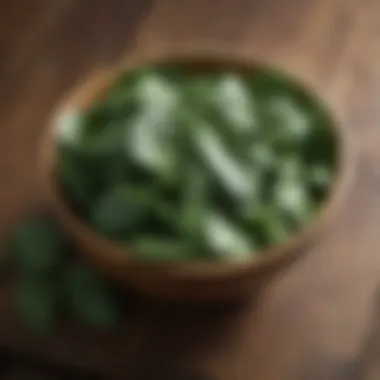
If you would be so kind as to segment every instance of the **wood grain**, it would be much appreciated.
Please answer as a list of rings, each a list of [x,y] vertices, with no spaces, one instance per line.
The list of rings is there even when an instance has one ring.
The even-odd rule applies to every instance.
[[[125,50],[132,54],[135,49],[175,49],[189,45],[212,43],[232,52],[264,61],[289,71],[311,85],[330,106],[345,132],[355,178],[344,206],[330,230],[292,268],[281,274],[266,288],[259,291],[251,301],[240,305],[195,308],[142,301],[133,311],[134,316],[120,337],[100,337],[87,331],[68,327],[47,341],[38,342],[18,329],[10,310],[9,292],[5,286],[0,318],[1,333],[0,343],[73,365],[91,366],[114,374],[134,371],[136,379],[150,378],[148,371],[153,369],[157,378],[186,380],[185,373],[193,373],[193,380],[201,380],[201,373],[214,380],[249,379],[282,380],[340,380],[375,379],[380,377],[378,343],[378,291],[380,283],[380,232],[380,106],[380,2],[375,0],[221,0],[214,2],[203,0],[156,0],[148,4],[141,0],[133,2],[113,0],[93,2],[87,1],[7,1],[1,2],[0,27],[0,179],[0,225],[5,232],[19,216],[41,204],[35,170],[38,144],[51,108],[64,92],[86,71],[114,60]]]

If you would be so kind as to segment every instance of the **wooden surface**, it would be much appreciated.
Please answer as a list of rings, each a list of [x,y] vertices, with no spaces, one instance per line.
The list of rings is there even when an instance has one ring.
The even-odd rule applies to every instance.
[[[202,380],[202,372],[205,380],[265,380],[333,380],[380,379],[380,309],[378,305],[380,278],[380,51],[380,2],[376,0],[220,0],[214,2],[205,0],[99,0],[49,0],[2,0],[0,4],[0,224],[5,234],[20,216],[42,204],[35,172],[38,144],[51,108],[64,92],[87,70],[114,60],[125,50],[132,54],[135,49],[175,49],[179,46],[210,43],[217,44],[236,53],[270,62],[295,74],[314,87],[330,105],[346,133],[355,177],[344,206],[330,230],[287,273],[281,273],[267,288],[259,290],[246,304],[196,308],[156,303],[142,300],[132,306],[125,330],[114,336],[102,336],[68,325],[47,341],[37,340],[19,328],[10,311],[10,286],[2,286],[0,318],[0,343],[14,349],[73,366],[93,368],[125,378],[135,379]]]

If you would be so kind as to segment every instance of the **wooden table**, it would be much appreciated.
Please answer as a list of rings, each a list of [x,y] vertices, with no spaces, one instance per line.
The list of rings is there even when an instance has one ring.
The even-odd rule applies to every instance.
[[[89,70],[113,61],[122,53],[151,48],[172,50],[184,45],[204,44],[206,40],[236,53],[270,62],[296,75],[313,87],[328,102],[349,138],[355,177],[344,206],[329,231],[318,244],[314,244],[296,264],[276,277],[272,283],[244,304],[202,307],[178,306],[143,300],[133,304],[125,329],[114,336],[96,334],[76,326],[63,326],[57,335],[43,340],[35,338],[19,326],[11,311],[11,281],[1,288],[0,321],[0,342],[3,346],[50,361],[103,373],[107,377],[135,379],[200,380],[204,379],[227,380],[285,380],[380,379],[380,310],[378,299],[380,279],[380,2],[376,0],[187,0],[78,0],[3,0],[0,5],[0,177],[0,225],[5,235],[21,216],[43,205],[36,174],[38,144],[51,108],[82,74]]]

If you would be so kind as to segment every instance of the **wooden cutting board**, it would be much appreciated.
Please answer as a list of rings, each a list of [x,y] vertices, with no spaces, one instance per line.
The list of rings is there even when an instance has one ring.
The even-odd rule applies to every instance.
[[[64,326],[56,335],[44,340],[37,339],[18,325],[11,310],[12,280],[2,285],[0,297],[0,344],[48,360],[79,367],[96,369],[109,376],[131,379],[204,380],[288,380],[348,380],[380,378],[380,345],[378,295],[380,276],[380,3],[376,0],[138,0],[129,1],[50,0],[6,0],[1,3],[0,23],[0,226],[5,237],[20,216],[44,206],[36,175],[37,152],[51,107],[89,70],[114,61],[124,52],[132,54],[140,49],[174,49],[188,45],[214,44],[236,54],[269,62],[296,75],[314,88],[329,105],[348,137],[354,179],[344,206],[328,232],[290,269],[278,275],[268,287],[259,290],[245,304],[201,307],[178,306],[140,299],[132,303],[125,330],[113,335],[100,335],[76,326]]]

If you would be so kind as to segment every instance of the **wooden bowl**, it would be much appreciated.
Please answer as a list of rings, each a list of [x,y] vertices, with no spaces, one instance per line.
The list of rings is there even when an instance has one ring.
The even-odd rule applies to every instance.
[[[315,240],[320,238],[335,216],[339,213],[350,185],[352,176],[351,167],[348,163],[346,137],[338,123],[332,122],[337,138],[337,160],[335,180],[328,198],[314,222],[284,244],[268,248],[264,254],[243,262],[215,261],[210,262],[192,261],[170,262],[152,262],[142,261],[132,252],[127,252],[124,248],[91,230],[70,208],[59,188],[57,175],[54,169],[53,154],[55,147],[54,127],[56,122],[55,116],[73,107],[84,109],[90,106],[95,99],[99,99],[110,86],[121,71],[130,70],[153,63],[185,66],[195,71],[225,68],[245,73],[254,71],[258,67],[266,67],[262,63],[231,55],[226,52],[207,49],[188,50],[181,52],[145,53],[138,56],[130,56],[114,67],[93,73],[72,92],[63,103],[59,104],[53,115],[52,123],[41,150],[41,169],[43,185],[47,191],[53,210],[65,229],[73,239],[86,259],[98,267],[100,271],[123,284],[130,286],[150,295],[172,300],[195,301],[235,298],[253,291],[290,266]]]

